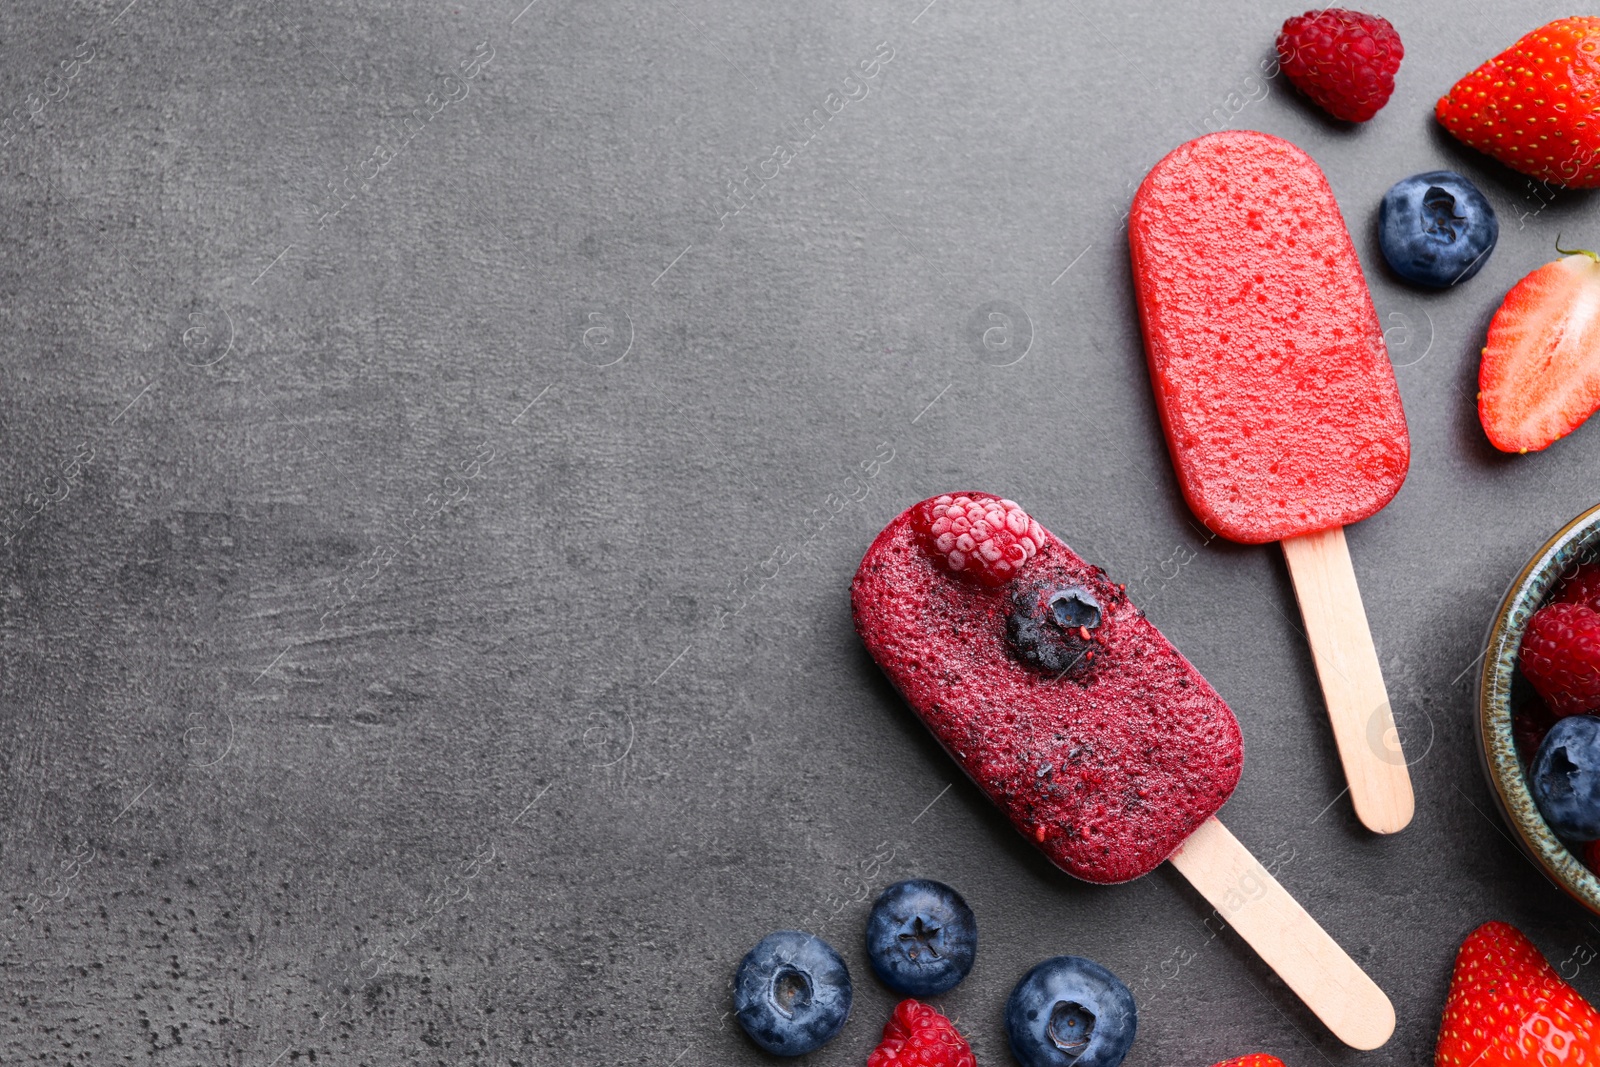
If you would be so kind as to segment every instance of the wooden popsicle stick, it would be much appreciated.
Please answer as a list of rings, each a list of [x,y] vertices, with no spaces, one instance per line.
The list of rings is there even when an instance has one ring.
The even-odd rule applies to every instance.
[[[1395,1013],[1389,998],[1226,828],[1214,815],[1199,827],[1170,858],[1172,863],[1337,1037],[1355,1049],[1370,1050],[1383,1046],[1395,1029]]]
[[[1412,821],[1415,798],[1342,527],[1326,530],[1281,541],[1297,596],[1355,812],[1366,828],[1381,834],[1395,833]]]

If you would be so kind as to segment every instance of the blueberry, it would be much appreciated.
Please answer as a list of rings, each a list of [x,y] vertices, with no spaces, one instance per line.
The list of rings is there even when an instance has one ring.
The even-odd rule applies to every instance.
[[[944,993],[958,984],[972,968],[978,943],[975,916],[958,891],[940,882],[915,878],[893,884],[880,895],[869,914],[866,931],[867,951],[874,970],[883,982],[901,995],[923,997]]]
[[[1416,284],[1443,289],[1470,278],[1482,268],[1497,241],[1499,228],[1495,212],[1481,192],[1467,179],[1452,171],[1423,172],[1394,184],[1381,201],[1379,216],[1380,244],[1385,258],[1395,272]]]
[[[737,1019],[757,1046],[777,1055],[796,1056],[818,1049],[838,1035],[850,1011],[853,989],[846,964],[832,945],[814,935],[793,931],[778,931],[762,939],[743,958],[734,977],[733,998]]]
[[[1137,1009],[1131,993],[1115,975],[1095,961],[1073,956],[1057,956],[1039,963],[1015,986],[1006,1005],[1006,1022],[1012,1053],[1023,1067],[1113,1067],[1121,1062],[1133,1044],[1137,1028]]]
[[[1586,841],[1600,839],[1600,720],[1587,714],[1561,718],[1550,729],[1540,745],[1528,772],[1529,789],[1542,815],[1556,834],[1569,840]]]
[[[1083,672],[1093,661],[1096,645],[1091,635],[1102,623],[1102,607],[1099,597],[1081,584],[1045,582],[1019,585],[1010,597],[1006,627],[1008,645],[1015,656],[1027,664],[1046,673]]]

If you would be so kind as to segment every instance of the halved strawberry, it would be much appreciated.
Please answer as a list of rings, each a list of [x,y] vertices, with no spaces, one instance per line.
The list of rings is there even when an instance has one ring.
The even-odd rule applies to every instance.
[[[1284,1067],[1282,1061],[1272,1055],[1263,1053],[1254,1053],[1214,1065],[1214,1067]]]
[[[1489,922],[1470,933],[1459,950],[1441,1025],[1435,1059],[1436,1067],[1544,1067],[1549,1064],[1590,1067],[1600,1062],[1600,1015],[1558,975],[1533,944],[1515,928],[1503,922]]]
[[[1436,105],[1436,119],[1458,139],[1526,175],[1575,188],[1600,187],[1600,16],[1562,18],[1533,31],[1458,81]]]
[[[1540,451],[1581,424],[1600,406],[1600,262],[1593,253],[1580,252],[1549,263],[1528,275],[1509,292],[1491,322],[1479,370],[1479,417],[1492,444],[1504,452]]]

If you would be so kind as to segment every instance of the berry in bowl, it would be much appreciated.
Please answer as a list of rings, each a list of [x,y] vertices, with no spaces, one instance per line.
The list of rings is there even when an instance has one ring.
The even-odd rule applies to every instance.
[[[1600,914],[1600,880],[1592,867],[1600,842],[1600,509],[1597,505],[1570,522],[1539,550],[1514,580],[1491,625],[1478,686],[1478,734],[1480,754],[1495,802],[1527,853],[1554,883],[1596,914]]]

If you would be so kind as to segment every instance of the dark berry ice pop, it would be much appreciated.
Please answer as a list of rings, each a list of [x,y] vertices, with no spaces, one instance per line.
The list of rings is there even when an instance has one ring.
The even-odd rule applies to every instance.
[[[1412,792],[1342,528],[1372,515],[1394,498],[1409,468],[1409,438],[1397,385],[1360,263],[1329,185],[1313,159],[1286,140],[1253,131],[1229,131],[1200,137],[1175,149],[1151,170],[1134,198],[1129,217],[1130,249],[1151,380],[1179,484],[1194,513],[1216,534],[1243,543],[1281,542],[1294,580],[1356,814],[1370,829],[1387,834],[1406,826],[1414,811]]]
[[[1141,876],[1161,863],[1229,798],[1239,778],[1243,757],[1239,726],[1226,702],[1109,579],[1009,502],[971,493],[921,504],[898,517],[879,535],[860,567],[852,589],[856,626],[872,655],[942,743],[993,802],[1062,869],[1086,881],[1113,884]],[[1002,587],[984,584],[992,571],[1013,569],[1003,557],[987,567],[980,548],[1015,535],[1011,553],[1030,557]],[[941,553],[932,526],[955,512],[954,525],[978,526],[981,538],[968,560],[956,544],[970,529],[944,533],[951,550]],[[952,580],[951,562],[979,580]],[[1008,515],[1022,530],[1017,536],[1006,525]]]
[[[1100,568],[1090,565],[1011,501],[977,491],[931,498],[903,512],[878,535],[856,573],[851,593],[855,625],[872,657],[947,751],[1021,833],[1066,872],[1092,883],[1116,883],[1139,877],[1169,858],[1343,1041],[1364,1049],[1382,1044],[1393,1030],[1393,1009],[1384,995],[1214,817],[1238,783],[1244,755],[1237,720],[1221,697]]]

